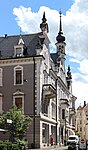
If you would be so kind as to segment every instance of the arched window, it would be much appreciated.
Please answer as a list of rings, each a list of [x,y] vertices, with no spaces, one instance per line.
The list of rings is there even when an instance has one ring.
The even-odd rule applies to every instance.
[[[23,67],[21,66],[16,66],[14,69],[14,85],[22,85],[23,83]]]

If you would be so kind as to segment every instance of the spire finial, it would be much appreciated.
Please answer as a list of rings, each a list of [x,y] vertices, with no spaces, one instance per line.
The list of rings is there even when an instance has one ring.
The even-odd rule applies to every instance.
[[[42,23],[41,22],[40,27],[42,31],[43,32],[47,32],[48,33],[49,32],[48,28],[48,24],[46,22],[47,20],[45,16],[45,10],[43,14]]]
[[[67,75],[69,79],[72,79],[72,77],[70,69],[70,65],[68,65],[68,70]]]
[[[45,16],[45,11],[44,11],[42,20],[44,24],[47,20]]]
[[[61,8],[59,12],[60,16],[60,24],[59,33],[60,35],[63,34],[62,30],[62,26],[61,17],[61,13],[62,15]]]
[[[61,13],[62,15],[61,8],[59,12],[60,16],[60,23],[58,36],[56,38],[57,42],[60,42],[58,43],[63,42],[65,41],[65,37],[61,35],[63,34],[62,29],[62,27],[61,16],[62,18]]]

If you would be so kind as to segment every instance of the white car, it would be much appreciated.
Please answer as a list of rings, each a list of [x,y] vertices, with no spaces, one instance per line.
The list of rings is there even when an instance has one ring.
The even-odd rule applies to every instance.
[[[74,143],[75,144],[79,144],[79,137],[76,135],[70,135],[67,142],[67,145]]]

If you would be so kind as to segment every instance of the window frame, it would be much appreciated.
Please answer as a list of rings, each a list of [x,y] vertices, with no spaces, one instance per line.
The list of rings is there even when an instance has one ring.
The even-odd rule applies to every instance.
[[[23,55],[23,53],[24,49],[23,44],[18,45],[14,46],[14,56],[17,57],[22,57]],[[20,49],[21,53],[17,53],[17,49]]]
[[[24,93],[19,91],[19,90],[13,94],[13,105],[17,105],[15,103],[16,98],[21,98],[22,100],[22,110],[24,113]]]
[[[19,66],[14,67],[14,85],[23,85],[23,67],[18,65]],[[16,77],[17,74],[16,73],[17,71],[21,71],[21,83],[17,83],[17,75]]]

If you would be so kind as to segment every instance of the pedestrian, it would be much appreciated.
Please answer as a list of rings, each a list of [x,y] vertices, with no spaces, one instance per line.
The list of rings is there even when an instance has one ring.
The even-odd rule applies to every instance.
[[[53,137],[51,135],[50,140],[51,147],[53,144]]]

